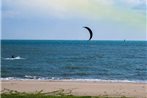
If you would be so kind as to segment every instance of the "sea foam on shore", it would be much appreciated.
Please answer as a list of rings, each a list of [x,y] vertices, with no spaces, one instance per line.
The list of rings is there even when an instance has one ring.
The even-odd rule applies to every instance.
[[[73,81],[77,82],[75,81],[80,82],[80,81],[83,82],[113,82],[118,83],[116,82],[123,83],[147,83],[147,80],[142,81],[140,80],[109,80],[95,79],[63,79],[52,77],[53,78],[42,77],[38,78],[35,76],[26,76],[29,78],[18,78],[14,77],[0,78],[0,80],[19,80],[23,81],[30,80],[34,80],[39,81],[37,80],[41,81],[39,80],[46,81]]]

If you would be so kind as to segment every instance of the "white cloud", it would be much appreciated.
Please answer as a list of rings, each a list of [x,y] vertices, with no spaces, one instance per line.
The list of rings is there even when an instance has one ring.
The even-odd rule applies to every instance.
[[[31,14],[36,15],[37,13],[37,17],[39,15],[46,16],[50,16],[48,15],[55,16],[62,17],[68,14],[70,13],[68,13],[72,5],[72,0],[3,0],[3,7],[7,6],[7,11],[3,11],[1,12],[5,15],[2,16],[12,16],[17,15],[12,13],[13,12],[21,13],[18,15],[22,15],[27,14],[30,16]],[[82,3],[80,0],[77,4],[78,4]],[[75,4],[79,0],[76,0]],[[85,2],[87,1],[89,0],[85,0]]]
[[[127,4],[136,6],[139,5],[146,4],[147,0],[122,0]]]
[[[115,6],[119,6],[116,8],[119,8],[121,4],[120,3],[123,3],[121,7],[121,8],[125,7],[126,8],[130,6],[132,7],[133,6],[139,5],[145,3],[147,0],[74,0],[75,1],[71,0],[3,0],[3,5],[10,9],[6,12],[5,11],[5,15],[10,16],[20,15],[20,17],[31,17],[29,16],[36,17],[44,17],[49,18],[47,17],[67,18],[74,17],[74,15],[77,15],[78,17],[83,14],[84,14],[85,17],[88,14],[92,16],[97,15],[96,17],[98,18],[98,16],[102,15],[102,17],[105,15],[110,14],[111,10],[116,10],[115,7]],[[119,3],[117,2],[119,1]],[[18,13],[15,13],[16,12]],[[68,17],[65,17],[66,16]]]
[[[47,17],[49,16],[61,18],[65,18],[65,16],[70,16],[70,14],[73,18],[73,15],[79,15],[84,12],[84,10],[86,11],[87,9],[85,8],[91,7],[91,5],[92,5],[96,2],[95,6],[96,5],[100,5],[101,4],[106,5],[107,3],[107,5],[112,3],[113,2],[109,2],[114,0],[109,0],[111,1],[107,2],[107,0],[73,0],[75,1],[71,0],[4,0],[3,3],[4,7],[6,5],[7,7],[14,8],[12,9],[8,9],[7,13],[6,14],[7,16],[11,15],[12,16],[10,12],[12,12],[16,11],[17,13],[21,13],[18,15],[22,15],[26,17],[28,16],[26,15],[38,16],[42,16]],[[14,13],[13,15],[15,15]]]
[[[115,0],[92,0],[95,1],[100,4],[107,5],[113,5],[115,2]]]

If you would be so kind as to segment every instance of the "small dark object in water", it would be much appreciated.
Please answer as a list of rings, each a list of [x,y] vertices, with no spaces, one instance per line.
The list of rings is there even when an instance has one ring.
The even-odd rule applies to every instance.
[[[11,58],[15,58],[13,54],[11,57]]]

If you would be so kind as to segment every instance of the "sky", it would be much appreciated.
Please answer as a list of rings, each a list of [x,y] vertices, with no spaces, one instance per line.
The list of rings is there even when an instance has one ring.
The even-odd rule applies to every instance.
[[[146,4],[147,0],[1,0],[1,22],[2,20],[1,27],[1,39],[34,39],[57,40],[89,40],[89,34],[87,30],[82,27],[87,26],[91,28],[93,32],[93,36],[92,40],[147,40],[146,29]]]

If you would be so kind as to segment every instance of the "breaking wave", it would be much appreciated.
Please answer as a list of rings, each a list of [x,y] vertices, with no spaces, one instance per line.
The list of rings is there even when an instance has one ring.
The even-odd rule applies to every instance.
[[[12,77],[10,77],[0,78],[0,80],[23,80],[21,81],[26,80],[39,80],[54,81],[76,81],[79,82],[77,81],[82,82],[115,82],[130,83],[147,83],[147,80],[110,80],[96,79],[67,79],[54,77],[48,78],[50,77],[43,77],[35,76],[25,75],[24,78]]]
[[[26,59],[19,56],[17,56],[13,58],[1,58],[4,60],[17,60]]]

